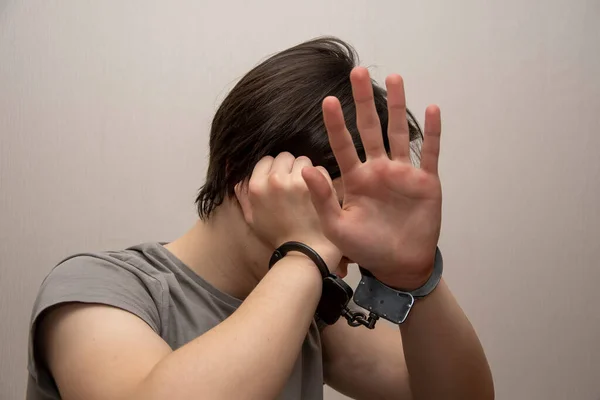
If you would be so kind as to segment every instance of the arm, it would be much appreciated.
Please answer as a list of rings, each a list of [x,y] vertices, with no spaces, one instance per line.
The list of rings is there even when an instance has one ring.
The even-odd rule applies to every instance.
[[[287,256],[276,264],[234,314],[212,330],[174,351],[141,320],[132,314],[115,308],[104,306],[70,304],[54,310],[43,320],[39,337],[44,345],[45,358],[64,400],[125,399],[257,399],[275,398],[288,378],[312,319],[321,290],[319,272],[309,259],[303,256]]]
[[[436,289],[428,296],[418,301],[406,322],[400,328],[407,366],[409,371],[411,388],[415,399],[473,399],[482,400],[494,398],[494,388],[491,372],[481,345],[473,328],[443,279]]]
[[[322,278],[317,268],[309,258],[303,255],[291,254],[276,263],[234,313],[219,325],[174,352],[146,325],[133,315],[110,307],[84,306],[69,306],[49,314],[42,330],[42,339],[46,346],[46,360],[64,400],[127,399],[211,399],[271,399],[277,396],[287,381],[306,335],[321,294]],[[248,184],[236,186],[236,194],[245,220],[260,238],[274,248],[289,240],[298,240],[314,248],[331,268],[339,264],[341,253],[322,235],[318,217],[308,198],[308,190],[301,176],[302,169],[313,164],[306,157],[295,159],[290,153],[282,153],[275,158],[267,157],[258,162]]]
[[[400,327],[401,339],[397,329],[380,321],[373,331],[348,326],[345,321],[341,321],[323,331],[324,361],[326,382],[337,390],[356,399],[493,399],[494,391],[491,373],[481,345],[471,325],[443,280],[428,297],[417,301],[407,321]]]
[[[352,327],[348,325],[345,319],[340,319],[337,323],[324,329],[321,334],[323,349],[323,365],[325,382],[333,388],[351,398],[359,400],[379,400],[391,398],[405,400],[412,399],[410,389],[409,377],[403,351],[402,345],[397,328],[386,321],[381,320],[377,322],[375,329],[371,330],[361,327]]]
[[[313,203],[319,214],[325,234],[346,256],[370,271],[377,279],[391,287],[409,290],[417,288],[427,281],[433,268],[433,258],[441,230],[442,192],[438,171],[441,131],[440,109],[436,106],[426,108],[420,167],[415,167],[411,161],[411,130],[408,123],[403,79],[398,75],[391,75],[386,79],[388,114],[387,134],[389,150],[384,146],[381,124],[373,98],[373,85],[367,70],[358,66],[351,73],[350,78],[356,107],[357,125],[366,155],[366,162],[359,158],[351,135],[346,127],[342,108],[338,99],[329,97],[323,100],[323,115],[331,146],[339,166],[343,183],[343,201],[341,206],[323,178],[313,169],[307,169],[303,175],[310,190]],[[357,353],[355,349],[366,345],[373,353],[368,361],[345,360],[365,375],[339,376],[350,372],[342,371],[341,362],[335,361],[340,371],[330,372],[334,382],[343,383],[360,398],[369,398],[369,392],[359,385],[367,385],[382,398],[406,398],[410,386],[413,399],[453,399],[478,400],[494,398],[491,374],[480,344],[471,326],[443,281],[432,294],[418,302],[401,329],[405,366],[397,366],[402,358],[400,340],[381,330],[358,340],[358,334],[352,334],[346,329],[348,337],[328,340],[326,344],[340,340],[326,352],[342,357]],[[379,373],[389,365],[393,365],[395,379],[385,372]],[[379,383],[385,386],[385,390],[378,390]],[[379,344],[366,344],[375,341]]]

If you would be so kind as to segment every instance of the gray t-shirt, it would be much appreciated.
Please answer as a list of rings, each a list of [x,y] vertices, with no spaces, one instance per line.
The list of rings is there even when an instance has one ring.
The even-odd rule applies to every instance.
[[[33,309],[30,334],[28,367],[29,373],[27,400],[39,400],[60,399],[56,385],[49,372],[37,359],[35,352],[34,339],[37,320],[44,311],[61,303],[76,302],[105,304],[123,309],[140,317],[174,350],[203,334],[230,316],[240,305],[241,301],[216,289],[191,270],[159,243],[147,243],[121,251],[79,254],[65,260],[55,267],[42,284]],[[279,399],[284,400],[323,399],[323,379],[321,341],[317,325],[313,322],[297,359],[292,373]],[[272,324],[278,321],[264,321]]]

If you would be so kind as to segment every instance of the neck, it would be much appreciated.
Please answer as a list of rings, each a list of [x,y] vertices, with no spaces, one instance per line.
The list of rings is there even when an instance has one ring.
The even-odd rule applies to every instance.
[[[256,238],[245,222],[239,208],[227,200],[215,210],[207,220],[200,220],[183,236],[164,246],[192,270],[217,289],[239,299],[244,299],[251,292],[266,273],[270,253],[268,248]]]

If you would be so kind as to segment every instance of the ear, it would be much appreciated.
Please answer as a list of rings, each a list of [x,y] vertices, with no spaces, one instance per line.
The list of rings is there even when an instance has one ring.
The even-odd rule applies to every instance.
[[[243,215],[245,220],[248,224],[252,224],[252,212],[251,205],[249,200],[248,191],[248,181],[242,181],[235,185],[234,191],[236,198],[240,206]]]

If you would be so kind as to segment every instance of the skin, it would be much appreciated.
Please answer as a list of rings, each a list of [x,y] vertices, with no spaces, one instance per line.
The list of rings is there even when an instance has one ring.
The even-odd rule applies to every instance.
[[[199,221],[189,232],[165,247],[219,290],[245,300],[238,310],[218,326],[174,351],[139,318],[124,311],[101,305],[65,304],[44,317],[38,337],[43,355],[64,399],[275,399],[286,383],[311,322],[321,291],[320,276],[314,264],[302,254],[290,253],[267,272],[268,259],[276,247],[289,240],[303,241],[320,253],[331,269],[345,274],[348,258],[368,268],[377,278],[392,287],[411,289],[420,286],[430,274],[441,225],[441,186],[437,171],[441,128],[439,108],[427,107],[421,169],[411,166],[408,156],[409,139],[402,77],[393,75],[387,78],[391,155],[385,153],[367,69],[355,68],[351,76],[361,138],[367,153],[367,162],[360,162],[345,126],[339,100],[330,97],[323,100],[323,114],[330,142],[342,172],[342,179],[333,183],[325,171],[302,157],[296,159],[288,153],[259,161],[249,181],[238,184],[235,198],[226,200],[206,223]],[[443,280],[435,291],[415,304],[407,321],[399,328],[380,323],[375,330],[350,327],[342,320],[322,332],[325,381],[336,389],[356,399],[494,399],[494,390],[490,370],[476,333]],[[278,324],[262,324],[265,317]]]

